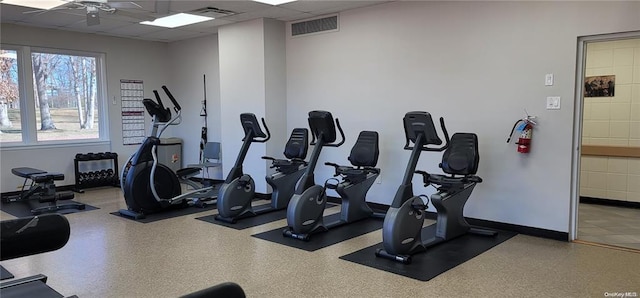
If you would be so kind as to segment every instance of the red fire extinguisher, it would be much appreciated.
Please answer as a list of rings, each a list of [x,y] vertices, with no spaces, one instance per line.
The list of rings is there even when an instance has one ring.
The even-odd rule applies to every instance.
[[[509,143],[513,135],[516,130],[520,133],[518,141],[516,142],[517,146],[517,151],[520,153],[530,153],[530,148],[532,136],[533,128],[536,123],[532,120],[536,117],[527,115],[527,117],[523,119],[520,119],[515,123],[507,140],[507,143]]]

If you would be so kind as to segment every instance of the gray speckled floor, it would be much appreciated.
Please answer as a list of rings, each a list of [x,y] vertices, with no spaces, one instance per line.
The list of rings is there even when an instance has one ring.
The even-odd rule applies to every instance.
[[[580,203],[579,207],[578,222],[578,239],[591,242],[613,245],[640,250],[640,209]]]
[[[249,235],[286,225],[283,220],[240,231],[206,223],[194,218],[215,213],[211,211],[145,224],[138,223],[108,214],[125,206],[119,188],[103,188],[76,195],[77,200],[93,205],[102,209],[68,215],[72,228],[71,241],[58,251],[1,262],[4,267],[18,277],[41,273],[49,276],[48,284],[62,294],[83,297],[175,297],[226,281],[238,282],[250,297],[604,297],[605,292],[640,292],[640,254],[574,243],[570,243],[519,235],[467,262],[427,282],[422,282],[341,260],[338,257],[381,241],[381,232],[377,231],[313,252],[308,252],[258,239]],[[9,219],[9,215],[1,213],[2,219]]]

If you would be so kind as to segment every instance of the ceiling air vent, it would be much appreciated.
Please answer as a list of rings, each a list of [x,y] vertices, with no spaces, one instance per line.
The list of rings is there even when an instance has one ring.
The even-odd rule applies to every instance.
[[[233,11],[218,8],[214,7],[204,7],[202,8],[193,10],[189,13],[217,18],[234,15],[238,13]]]
[[[338,27],[338,15],[327,17],[300,22],[292,23],[291,28],[292,36],[295,36],[320,32],[329,31],[337,31]]]

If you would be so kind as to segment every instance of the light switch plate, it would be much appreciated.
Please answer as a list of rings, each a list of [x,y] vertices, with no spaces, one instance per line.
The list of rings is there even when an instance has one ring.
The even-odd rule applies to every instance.
[[[547,101],[546,108],[549,110],[558,110],[560,109],[561,97],[557,96],[550,96],[552,97],[547,97]]]
[[[545,77],[545,86],[552,86],[553,84],[554,78],[553,74],[546,74]]]

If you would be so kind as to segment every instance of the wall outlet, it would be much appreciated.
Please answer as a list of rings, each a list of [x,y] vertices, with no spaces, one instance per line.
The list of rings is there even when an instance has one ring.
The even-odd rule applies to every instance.
[[[381,184],[381,176],[378,176],[376,179],[375,183],[377,184]]]
[[[546,109],[551,110],[558,110],[560,109],[560,105],[561,97],[557,96],[553,96],[551,97],[547,97]]]

